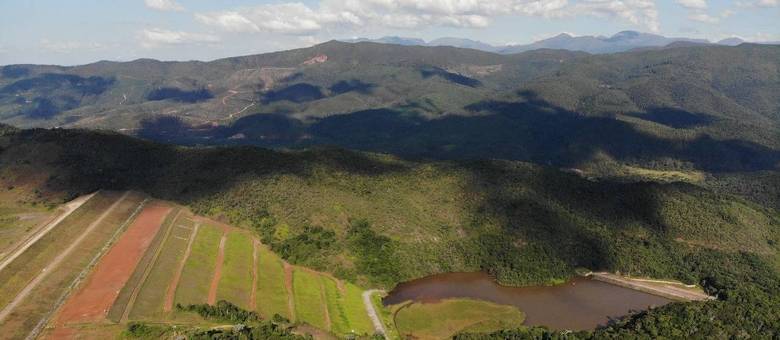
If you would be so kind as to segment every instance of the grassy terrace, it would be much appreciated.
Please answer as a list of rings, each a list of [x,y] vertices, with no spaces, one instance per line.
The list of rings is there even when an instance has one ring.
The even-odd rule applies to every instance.
[[[253,253],[253,242],[251,237],[245,233],[239,232],[229,232],[225,248],[225,255],[223,268],[217,292],[217,300],[227,300],[244,309],[249,309],[253,278],[252,276],[254,264],[252,255]]]
[[[172,224],[169,236],[161,246],[161,252],[147,278],[143,283],[135,303],[129,315],[130,320],[150,320],[159,319],[164,316],[163,309],[167,291],[175,273],[184,257],[189,239],[194,231],[195,223],[191,220],[192,216],[187,213],[182,213]]]
[[[210,285],[213,277],[219,245],[222,234],[221,229],[211,225],[203,225],[200,228],[192,248],[191,253],[186,263],[178,286],[176,290],[175,302],[184,305],[206,303]]]
[[[287,318],[291,319],[292,317],[288,308],[288,294],[285,285],[285,274],[282,260],[265,246],[260,246],[258,253],[258,282],[256,296],[256,301],[257,310],[264,318],[271,318],[274,314],[278,314]]]
[[[296,320],[301,322],[305,322],[321,329],[330,330],[330,326],[325,318],[326,304],[322,290],[322,285],[318,275],[307,270],[296,268],[293,275],[293,282],[295,302]]]
[[[27,299],[22,301],[3,323],[4,336],[11,338],[24,338],[50,310],[66,289],[104,247],[109,240],[115,235],[118,229],[131,215],[144,198],[140,194],[131,193],[123,202],[98,225],[94,231],[86,235],[81,244],[55,268],[50,268],[46,277],[30,293]],[[122,194],[105,192],[95,196],[96,201],[86,203],[69,217],[61,224],[29,249],[38,249],[31,254],[47,255],[46,259],[39,257],[28,257],[29,250],[3,271],[3,273],[12,268],[24,267],[26,270],[14,270],[17,279],[22,276],[31,278],[43,270],[38,268],[44,267],[73,242],[83,231],[92,222],[110,206]],[[4,294],[12,299],[11,293],[7,290]],[[3,289],[10,288],[6,284]]]
[[[24,286],[38,274],[59,254],[70,245],[70,241],[74,240],[105,210],[120,196],[116,193],[101,192],[87,202],[37,242],[29,248],[19,257],[0,272],[0,307],[8,304]]]

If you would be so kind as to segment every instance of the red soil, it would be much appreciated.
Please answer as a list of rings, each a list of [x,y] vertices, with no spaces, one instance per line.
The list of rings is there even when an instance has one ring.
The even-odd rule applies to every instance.
[[[296,312],[293,297],[294,292],[293,291],[293,284],[292,280],[293,276],[293,267],[286,262],[284,262],[285,280],[285,286],[287,291],[288,301],[288,309],[290,313],[291,320],[295,321],[296,317]]]
[[[259,241],[255,239],[253,242],[253,260],[252,283],[252,289],[250,293],[249,310],[256,310],[256,293],[258,281],[258,249],[260,245]]]
[[[57,325],[63,325],[70,323],[94,322],[104,319],[122,288],[130,277],[160,228],[165,218],[171,211],[172,207],[159,203],[148,204],[110,250],[102,258],[89,278],[81,289],[69,299],[63,307],[57,319]]]
[[[210,288],[207,300],[207,304],[213,305],[216,303],[217,291],[218,285],[221,278],[222,270],[224,262],[224,258],[225,246],[227,238],[228,228],[223,227],[223,232],[221,240],[220,240],[218,253],[216,261],[215,269]]]

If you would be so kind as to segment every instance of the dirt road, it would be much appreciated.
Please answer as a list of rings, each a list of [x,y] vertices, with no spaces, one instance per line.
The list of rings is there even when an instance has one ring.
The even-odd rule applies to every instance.
[[[93,197],[97,193],[94,193],[89,195],[80,197],[64,205],[64,211],[62,214],[39,230],[31,235],[13,250],[11,252],[0,264],[0,271],[2,270],[17,258],[30,247],[58,225],[86,202]]]
[[[371,298],[373,294],[383,292],[380,290],[369,290],[363,292],[362,296],[365,307],[368,314],[371,320],[376,332],[381,334],[386,337],[387,335],[384,325],[375,309]]]
[[[690,301],[701,301],[714,299],[714,297],[708,295],[702,291],[697,289],[692,289],[681,283],[677,283],[661,281],[629,278],[610,273],[603,272],[591,273],[593,279],[617,285],[655,295],[664,297],[675,300]]]
[[[225,251],[225,246],[227,239],[227,229],[224,229],[221,240],[220,240],[218,252],[214,273],[210,287],[207,302],[208,304],[213,305],[216,303],[218,285],[221,278],[224,263]]]
[[[61,253],[55,258],[29,283],[20,291],[17,295],[0,313],[0,323],[29,295],[31,291],[39,285],[47,276],[51,271],[59,266],[76,248],[80,246],[83,240],[103,222],[107,216],[111,213],[126,199],[130,192],[126,192],[96,219],[92,222],[82,234]]]

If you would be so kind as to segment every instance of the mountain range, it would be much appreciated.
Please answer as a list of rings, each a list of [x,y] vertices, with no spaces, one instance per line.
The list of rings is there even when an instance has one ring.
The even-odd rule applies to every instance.
[[[409,46],[448,46],[473,49],[504,54],[510,54],[539,49],[561,49],[573,51],[580,51],[595,54],[622,52],[639,48],[658,47],[663,47],[673,43],[709,44],[734,46],[747,42],[741,38],[733,37],[724,39],[714,42],[704,39],[699,39],[679,37],[667,37],[655,34],[632,31],[622,31],[609,37],[601,36],[574,36],[568,33],[564,33],[528,44],[520,45],[510,45],[498,46],[470,39],[456,38],[440,38],[427,42],[421,39],[398,37],[384,37],[376,39],[360,38],[343,40],[347,42],[371,42]],[[768,42],[765,44],[777,44],[777,42]]]

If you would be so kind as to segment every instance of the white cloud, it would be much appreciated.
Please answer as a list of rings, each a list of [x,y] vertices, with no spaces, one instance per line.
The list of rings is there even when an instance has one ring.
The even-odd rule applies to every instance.
[[[687,17],[691,20],[692,20],[705,23],[716,23],[720,21],[720,18],[712,16],[706,13],[698,12],[694,13],[692,13]]]
[[[677,3],[682,6],[689,9],[705,9],[709,6],[708,5],[706,0],[676,0]]]
[[[145,29],[140,32],[140,41],[142,46],[146,48],[150,48],[168,45],[198,44],[209,43],[216,43],[220,41],[220,37],[209,34],[203,34],[178,31],[174,31],[157,28],[150,29]]]
[[[95,42],[67,41],[62,41],[58,40],[54,41],[47,39],[42,39],[39,44],[40,47],[45,50],[50,52],[61,53],[65,53],[89,51],[94,51],[104,49],[109,47],[103,44]]]
[[[162,11],[183,11],[186,9],[174,0],[145,0],[145,5],[149,8]]]
[[[622,19],[636,25],[652,31],[659,31],[658,13],[654,0],[581,0],[577,1],[559,0],[377,0],[321,0],[316,7],[297,2],[287,2],[196,14],[195,18],[200,22],[230,32],[269,32],[298,35],[310,35],[320,31],[372,26],[391,28],[414,29],[432,26],[443,26],[469,28],[479,28],[488,26],[494,17],[515,15],[559,18],[583,15]]]
[[[780,6],[780,0],[745,0],[743,1],[738,1],[737,4],[738,7],[749,8],[754,8],[758,7],[763,8],[777,7]]]
[[[591,15],[599,17],[618,18],[629,22],[635,25],[640,26],[652,32],[658,32],[660,29],[659,16],[658,11],[653,0],[586,0],[578,2],[571,6],[574,15],[583,14]]]

